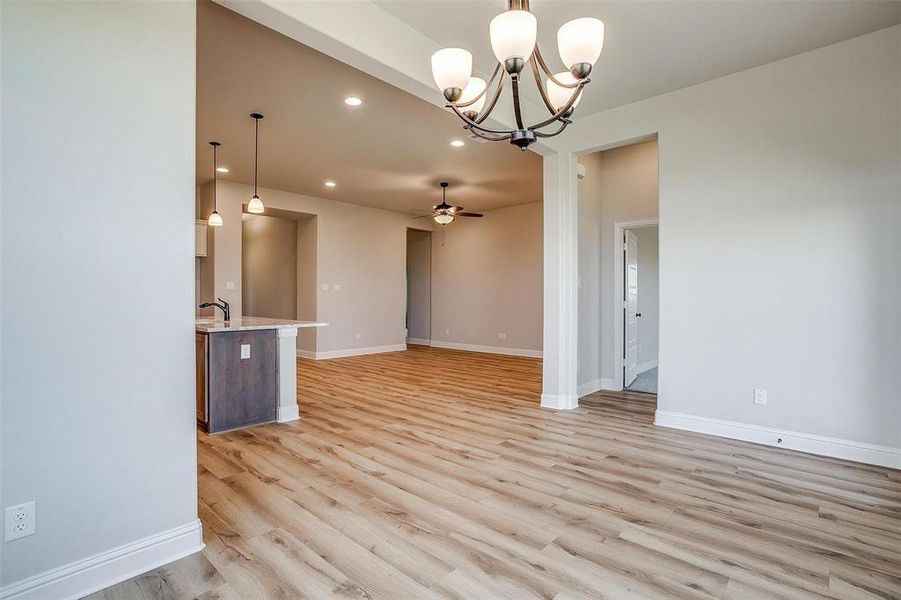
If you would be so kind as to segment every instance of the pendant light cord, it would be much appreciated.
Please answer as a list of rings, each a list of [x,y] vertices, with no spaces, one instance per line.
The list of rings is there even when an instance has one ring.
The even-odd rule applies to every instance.
[[[214,189],[214,212],[218,212],[217,209],[217,156],[217,152],[218,144],[213,145],[214,151]]]
[[[259,118],[254,118],[255,122],[255,153],[254,176],[254,196],[258,195],[257,189],[258,167],[258,138],[259,122]]]

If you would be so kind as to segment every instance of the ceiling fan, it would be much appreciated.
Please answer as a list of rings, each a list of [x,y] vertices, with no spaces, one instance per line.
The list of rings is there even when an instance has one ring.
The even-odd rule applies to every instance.
[[[442,189],[442,202],[434,206],[430,215],[424,215],[414,218],[422,218],[427,216],[431,216],[435,222],[444,225],[451,223],[458,217],[483,217],[484,215],[480,213],[470,212],[463,211],[463,207],[449,205],[446,201],[446,191],[449,184],[447,181],[441,181],[440,185]]]

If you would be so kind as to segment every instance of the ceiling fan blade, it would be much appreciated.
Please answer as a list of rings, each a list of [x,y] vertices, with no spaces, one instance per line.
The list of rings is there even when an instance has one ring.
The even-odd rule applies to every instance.
[[[467,217],[483,217],[484,215],[480,213],[470,212],[457,212],[453,214],[455,215],[453,216]]]
[[[410,217],[410,220],[412,220],[424,218],[430,218],[434,215],[430,214],[427,214],[429,215],[422,215]]]

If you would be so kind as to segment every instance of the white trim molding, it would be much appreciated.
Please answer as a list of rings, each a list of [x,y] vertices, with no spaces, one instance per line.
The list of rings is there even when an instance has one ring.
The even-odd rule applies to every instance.
[[[428,346],[432,345],[431,339],[411,338],[406,339],[407,344],[418,345]]]
[[[430,344],[432,347],[467,351],[485,353],[536,358],[542,358],[542,350],[536,350],[488,346],[431,340]]]
[[[288,422],[297,420],[300,418],[299,407],[296,403],[294,405],[280,406],[277,407],[277,422]]]
[[[542,393],[540,405],[543,408],[548,408],[558,410],[570,410],[578,408],[578,396],[574,395],[570,396],[556,395]]]
[[[348,357],[390,352],[406,351],[406,342],[401,344],[347,349],[317,352],[313,352],[302,350],[297,350],[297,357],[319,360]]]
[[[198,519],[188,524],[158,533],[7,585],[0,589],[0,600],[35,600],[51,598],[65,599],[82,597],[202,550],[204,546],[202,539],[202,525]]]
[[[599,378],[580,384],[577,389],[577,393],[579,398],[589,395],[602,390],[617,391],[621,390],[623,388],[617,388],[615,379],[611,378]]]
[[[778,447],[814,454],[897,469],[901,469],[901,448],[895,448],[813,434],[782,430],[756,425],[658,410],[655,415],[655,425]]]

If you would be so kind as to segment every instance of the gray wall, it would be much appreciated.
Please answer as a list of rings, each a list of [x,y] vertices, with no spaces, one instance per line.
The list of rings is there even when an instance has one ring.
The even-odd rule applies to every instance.
[[[298,237],[298,220],[262,215],[244,214],[242,218],[242,298],[243,314],[249,316],[290,319],[297,319]]]
[[[313,321],[317,320],[318,289],[317,284],[317,233],[318,219],[314,216],[307,216],[298,220],[297,255],[297,318],[301,320]],[[315,352],[317,348],[317,334],[318,328],[300,328],[298,332],[298,348],[308,352]]]
[[[901,350],[901,237],[898,233],[901,222],[901,69],[899,65],[901,26],[897,26],[682,90],[581,119],[564,141],[572,151],[599,148],[658,131],[660,176],[660,372],[658,410],[901,448],[901,371],[898,367]],[[768,406],[753,404],[754,387],[768,389]]]
[[[651,367],[658,359],[659,288],[658,283],[659,266],[658,255],[658,226],[637,228],[633,230],[638,240],[638,310],[642,315],[639,321],[639,352],[638,361],[643,370]]]
[[[528,350],[540,352],[542,348],[543,264],[542,203],[531,203],[486,212],[483,219],[460,219],[433,234],[432,271],[432,340],[444,342]],[[506,333],[506,340],[500,340],[497,333]]]
[[[658,215],[658,186],[657,141],[653,140],[580,156],[578,161],[586,167],[586,175],[578,184],[579,222],[579,277],[578,384],[595,390],[602,381],[607,385],[621,384],[621,375],[615,373],[615,354],[621,350],[615,337],[614,320],[620,314],[614,307],[614,255],[621,247],[614,238],[614,223],[655,219]]]
[[[0,16],[2,111],[2,157],[0,247],[0,356],[2,411],[2,498],[2,507],[36,499],[37,534],[2,544],[2,584],[7,584],[176,527],[196,524],[197,508],[194,397],[193,267],[194,173],[195,6],[189,2],[88,3],[54,2],[3,2]]]
[[[430,340],[431,330],[431,256],[432,232],[414,229],[407,229],[407,268],[406,272],[407,292],[407,338],[414,340]]]

